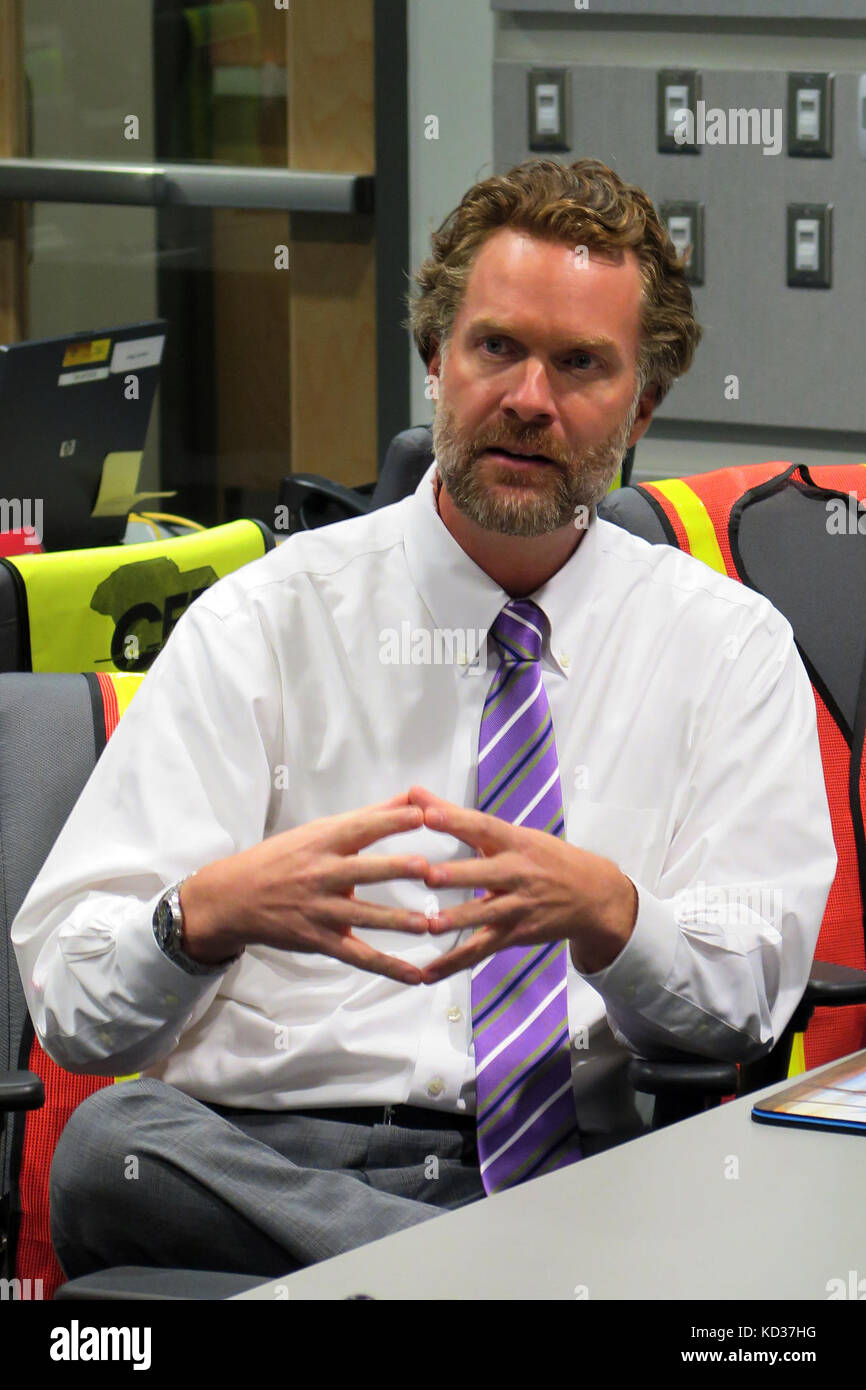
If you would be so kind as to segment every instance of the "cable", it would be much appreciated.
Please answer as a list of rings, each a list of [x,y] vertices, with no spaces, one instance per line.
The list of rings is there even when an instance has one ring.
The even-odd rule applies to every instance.
[[[203,531],[209,528],[187,518],[181,517],[173,514],[148,512],[139,514],[142,519],[155,522],[167,522],[186,526],[193,530],[199,531]]]
[[[160,531],[154,520],[144,514],[134,512],[130,512],[127,517],[127,521],[138,522],[149,525],[156,539],[162,539]]]

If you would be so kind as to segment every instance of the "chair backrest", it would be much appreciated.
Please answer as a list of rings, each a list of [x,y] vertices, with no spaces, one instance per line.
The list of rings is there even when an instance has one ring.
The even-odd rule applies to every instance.
[[[814,690],[819,741],[838,862],[815,951],[817,960],[863,969],[866,959],[866,764],[863,745],[866,728],[866,629],[862,601],[866,584],[866,465],[804,467],[784,460],[633,486],[605,499],[598,514],[652,543],[670,543],[763,594],[789,621]],[[792,1075],[866,1046],[866,1006],[817,1009],[791,1060]]]
[[[71,1074],[57,1066],[41,1049],[30,1020],[10,936],[11,924],[76,802],[106,742],[143,679],[143,674],[76,674],[8,673],[0,675],[0,872],[2,876],[2,952],[0,956],[0,999],[5,1000],[7,1025],[0,1034],[0,1070],[32,1070],[44,1080],[45,1104],[40,1110],[12,1113],[2,1131],[3,1225],[7,1238],[7,1266],[18,1278],[42,1279],[42,1297],[49,1298],[64,1278],[50,1243],[48,1224],[48,1174],[56,1142],[71,1112],[91,1092],[111,1082],[111,1078]]]
[[[0,671],[145,671],[153,662],[179,617],[199,593],[223,576],[271,550],[276,542],[270,528],[258,521],[242,520],[190,534],[131,545],[111,546],[0,558]]]

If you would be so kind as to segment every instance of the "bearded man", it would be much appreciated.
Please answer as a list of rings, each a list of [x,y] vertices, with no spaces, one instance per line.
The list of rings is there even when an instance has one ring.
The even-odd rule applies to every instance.
[[[598,162],[534,160],[475,185],[438,231],[409,298],[409,324],[435,390],[434,461],[413,495],[367,516],[299,535],[207,590],[182,617],[113,736],[12,929],[39,1042],[66,1069],[139,1078],[101,1089],[77,1108],[61,1138],[51,1173],[52,1240],[68,1276],[130,1263],[280,1275],[558,1169],[642,1129],[625,1068],[632,1054],[750,1060],[772,1047],[802,994],[836,863],[809,682],[787,622],[764,598],[670,547],[653,546],[598,518],[596,507],[674,380],[689,368],[700,335],[682,265],[647,196]],[[463,634],[450,660],[384,660],[386,636],[409,626],[411,652],[437,650],[436,633]],[[138,1156],[138,1181],[126,1180],[129,1154]]]

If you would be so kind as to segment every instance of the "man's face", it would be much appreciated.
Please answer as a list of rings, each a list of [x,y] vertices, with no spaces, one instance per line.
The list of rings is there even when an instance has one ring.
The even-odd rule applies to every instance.
[[[508,535],[540,536],[573,522],[577,506],[590,507],[601,501],[615,478],[625,452],[648,428],[655,388],[638,395],[637,365],[641,284],[636,255],[629,249],[618,262],[582,257],[570,247],[502,227],[484,243],[474,265],[443,361],[438,348],[428,369],[440,379],[432,434],[438,471],[456,508],[485,529]],[[489,451],[499,449],[545,455],[549,462],[520,462]]]

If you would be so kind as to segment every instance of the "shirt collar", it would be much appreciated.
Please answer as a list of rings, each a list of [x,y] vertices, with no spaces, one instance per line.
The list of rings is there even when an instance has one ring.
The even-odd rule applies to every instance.
[[[406,559],[412,581],[430,613],[436,628],[468,630],[467,655],[471,664],[479,650],[478,632],[487,633],[510,596],[470,558],[452,535],[438,514],[435,499],[436,462],[435,458],[408,503],[404,539]],[[577,612],[589,605],[599,561],[599,523],[593,506],[585,536],[565,565],[529,597],[541,608],[548,620],[549,633],[544,650],[565,677],[574,669],[574,653],[569,650],[569,634]]]

